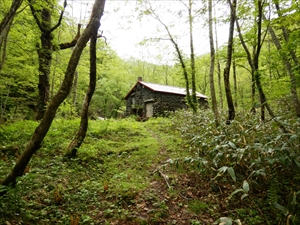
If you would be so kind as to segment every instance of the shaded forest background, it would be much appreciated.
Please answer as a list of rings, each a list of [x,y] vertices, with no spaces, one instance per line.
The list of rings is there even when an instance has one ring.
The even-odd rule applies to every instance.
[[[74,18],[66,15],[67,1],[4,0],[0,6],[0,132],[1,174],[0,197],[2,206],[3,223],[13,224],[23,220],[34,223],[42,218],[45,224],[54,221],[61,223],[88,224],[93,221],[117,224],[152,224],[182,221],[192,224],[212,224],[241,224],[240,218],[248,224],[299,224],[299,178],[300,158],[299,154],[300,118],[299,88],[300,82],[299,50],[300,36],[300,6],[298,2],[285,0],[258,1],[179,1],[183,8],[167,9],[161,6],[159,1],[137,1],[135,11],[140,19],[146,18],[156,21],[158,28],[157,33],[141,42],[144,47],[154,45],[161,51],[152,61],[144,58],[121,58],[107,43],[107,39],[101,30],[102,16],[109,1],[95,0],[89,20],[79,22]],[[143,77],[144,81],[184,87],[188,90],[186,100],[191,110],[170,113],[169,118],[154,118],[142,124],[131,118],[123,118],[125,103],[123,99],[136,81],[138,77]],[[198,55],[196,41],[200,23],[209,46],[207,54]],[[209,96],[210,108],[204,111],[198,109],[195,95],[196,91]],[[76,213],[69,203],[78,199],[84,191],[88,200],[92,194],[95,201],[82,203]],[[218,24],[228,26],[227,42],[219,46]],[[37,176],[34,171],[62,176],[62,184],[43,185],[55,176]],[[149,154],[144,168],[140,166],[144,153]],[[178,34],[174,28],[179,24],[186,27]],[[151,197],[144,193],[148,190],[156,190]],[[163,51],[161,46],[164,41],[170,44]],[[45,207],[42,216],[36,206]],[[179,210],[184,214],[183,218],[175,213]],[[48,165],[55,165],[55,169],[49,171]],[[79,176],[82,182],[74,188]],[[34,193],[41,193],[44,199],[37,197]],[[189,37],[182,46],[182,37]],[[92,170],[101,170],[94,176]],[[126,173],[116,170],[123,167]],[[93,125],[88,130],[88,120]],[[199,190],[211,190],[200,194]],[[60,217],[52,216],[60,211]],[[163,173],[169,173],[171,180]],[[172,201],[171,195],[179,201]],[[246,198],[246,206],[241,203]],[[100,206],[102,214],[97,214]],[[131,206],[136,210],[131,213]],[[100,117],[108,119],[103,122]]]
[[[17,119],[34,119],[38,103],[38,78],[39,78],[37,45],[40,38],[40,31],[30,12],[30,8],[24,3],[12,22],[11,28],[1,47],[1,73],[0,92],[1,104],[0,111],[1,121]],[[279,11],[275,7],[275,3],[264,3],[265,16],[273,16],[262,21],[262,26],[263,37],[259,64],[260,78],[269,102],[276,110],[280,105],[289,103],[293,112],[293,104],[291,98],[291,83],[289,74],[283,56],[289,59],[291,69],[295,75],[296,86],[299,87],[299,65],[297,61],[298,57],[299,30],[298,26],[299,4],[287,1],[281,1]],[[104,117],[121,117],[124,110],[124,104],[123,98],[134,84],[138,76],[142,76],[145,81],[171,85],[185,87],[185,78],[182,74],[182,69],[180,62],[173,64],[162,63],[154,64],[141,59],[134,58],[123,60],[105,42],[105,38],[99,38],[97,50],[97,88],[93,97],[89,113],[95,118],[99,116]],[[254,81],[252,76],[251,67],[248,63],[246,54],[236,33],[233,43],[233,51],[230,80],[231,90],[236,109],[247,113],[253,106],[258,109],[260,107],[259,92],[257,91],[253,94]],[[77,69],[71,93],[61,106],[58,115],[65,117],[79,116],[81,105],[89,79],[88,67],[89,63],[88,46],[84,51]],[[238,13],[242,26],[242,31],[250,52],[258,45],[256,33],[257,29],[255,21],[255,11],[252,7],[252,3],[246,3],[240,2]],[[58,89],[62,81],[68,58],[72,51],[72,47],[65,50],[53,51],[51,67],[49,73],[50,99]],[[226,99],[223,78],[223,70],[226,64],[226,57],[227,45],[225,44],[221,47],[216,49],[216,54],[214,82],[216,87],[215,91],[219,109],[226,109]],[[210,64],[210,53],[195,56],[196,90],[211,97],[209,84]],[[77,33],[77,24],[70,18],[64,17],[59,28],[53,31],[53,46],[73,40]],[[201,9],[195,8],[194,23],[199,21],[199,18],[208,21],[204,2]],[[58,4],[53,11],[52,21],[58,21],[60,9]],[[3,16],[10,6],[10,1],[3,1],[1,6]],[[183,54],[183,59],[191,75],[189,55]],[[228,15],[213,19],[219,23],[227,23]],[[274,32],[281,47],[277,48],[271,33],[270,28]],[[229,10],[226,2],[216,2],[215,5],[222,4]],[[292,51],[296,54],[295,62],[290,55]],[[184,6],[177,13],[181,12],[183,17],[185,11]],[[177,56],[175,51],[174,58],[176,63]],[[149,16],[142,10],[144,16]],[[175,26],[177,23],[166,26]],[[288,40],[286,35],[283,31],[287,32]]]

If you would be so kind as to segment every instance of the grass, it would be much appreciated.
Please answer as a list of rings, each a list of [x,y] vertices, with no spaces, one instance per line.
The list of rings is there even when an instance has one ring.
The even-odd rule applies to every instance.
[[[299,196],[299,177],[296,172],[298,164],[290,164],[289,160],[296,163],[299,143],[297,133],[281,135],[273,124],[260,124],[256,118],[249,120],[237,119],[231,126],[223,125],[215,129],[212,114],[208,112],[196,116],[185,112],[180,112],[169,118],[154,118],[142,123],[131,119],[96,121],[91,121],[86,139],[78,152],[78,157],[69,161],[63,161],[63,154],[76,131],[79,120],[55,120],[42,146],[32,158],[29,164],[27,173],[18,179],[16,188],[9,188],[5,196],[0,197],[0,224],[159,224],[212,224],[220,218],[227,221],[240,221],[244,224],[277,224],[285,219],[282,215],[288,208],[291,218],[296,217],[299,207],[295,199]],[[0,127],[0,179],[5,179],[38,123],[32,121],[22,121]],[[242,186],[247,179],[247,196],[241,201],[241,195],[245,192]],[[294,191],[293,198],[285,198],[290,189]],[[289,144],[289,155],[285,150],[287,140]],[[228,198],[235,190],[239,190],[232,198]],[[220,173],[222,167],[231,169],[224,172]],[[275,208],[269,202],[277,203]],[[296,130],[296,122],[291,129]],[[274,149],[271,155],[267,154]]]
[[[1,200],[0,223],[7,221],[21,221],[26,224],[65,224],[80,219],[80,224],[97,224],[104,220],[125,219],[132,217],[137,217],[131,209],[131,205],[136,204],[138,194],[146,190],[150,185],[156,165],[165,158],[160,155],[161,146],[173,148],[174,144],[169,141],[162,144],[165,135],[160,135],[159,129],[163,129],[159,126],[159,119],[148,122],[147,126],[131,119],[123,120],[90,121],[89,131],[84,143],[78,152],[78,158],[68,162],[62,161],[62,156],[67,146],[74,134],[79,121],[74,119],[69,121],[56,119],[43,143],[43,147],[34,155],[29,164],[29,172],[23,176],[19,178],[15,188],[10,188],[7,194]],[[1,161],[0,168],[0,175],[2,179],[7,175],[17,157],[22,151],[36,125],[36,122],[22,121],[3,127],[1,131],[3,135],[0,140],[0,145],[6,148],[18,148],[17,153],[13,155],[5,155],[6,159]]]

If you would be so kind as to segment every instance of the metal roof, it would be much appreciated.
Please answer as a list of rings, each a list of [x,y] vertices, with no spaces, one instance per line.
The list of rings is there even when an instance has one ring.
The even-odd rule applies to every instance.
[[[186,95],[186,88],[177,87],[173,86],[159,84],[146,82],[140,81],[137,82],[137,83],[130,91],[126,96],[125,99],[129,96],[132,91],[136,86],[139,83],[144,86],[156,92],[169,93],[181,95]],[[199,98],[204,98],[204,99],[208,98],[208,97],[198,92],[196,92],[196,96]],[[190,92],[191,94],[191,89]]]

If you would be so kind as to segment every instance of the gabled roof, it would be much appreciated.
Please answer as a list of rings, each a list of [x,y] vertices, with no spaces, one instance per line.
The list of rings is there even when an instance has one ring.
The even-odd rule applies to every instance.
[[[137,85],[139,83],[145,87],[155,92],[168,93],[187,96],[186,95],[186,89],[184,88],[172,86],[165,85],[152,83],[140,81],[138,81],[135,85],[124,98],[126,100],[130,95]],[[200,93],[196,92],[196,95],[198,98],[202,98],[207,99],[208,97]],[[191,93],[191,90],[190,91]]]

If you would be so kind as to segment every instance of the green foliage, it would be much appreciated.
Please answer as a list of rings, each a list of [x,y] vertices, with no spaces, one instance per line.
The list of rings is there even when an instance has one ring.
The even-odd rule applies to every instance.
[[[32,224],[36,223],[47,224],[51,223],[66,224],[79,219],[81,224],[101,223],[103,217],[110,220],[128,219],[135,216],[131,208],[135,207],[142,191],[149,187],[151,179],[150,171],[155,161],[160,160],[158,140],[151,135],[144,124],[131,119],[117,120],[91,121],[86,139],[78,153],[78,157],[68,162],[63,161],[63,154],[76,130],[79,120],[56,119],[43,143],[42,148],[38,150],[29,164],[27,173],[18,179],[17,184],[15,188],[0,187],[0,190],[8,190],[5,196],[1,196],[0,223],[7,221],[21,221]],[[7,148],[12,144],[21,152],[38,122],[20,121],[20,122],[4,126],[0,130],[0,146],[7,146]],[[16,158],[15,154],[11,154],[1,149],[0,180],[8,174],[11,166]],[[157,197],[153,202],[153,215],[156,221],[161,221],[168,216],[168,207],[165,202]],[[148,120],[153,134],[164,128],[159,124],[170,124],[170,120],[158,119]],[[99,219],[99,211],[104,212]]]
[[[196,199],[189,202],[189,208],[192,212],[196,214],[200,214],[202,212],[207,210],[208,209],[208,205],[204,202],[200,201]]]
[[[214,177],[212,181],[217,182],[217,186],[232,184],[231,194],[227,196],[230,202],[237,200],[233,197],[239,193],[242,201],[246,201],[246,197],[250,196],[250,200],[257,209],[264,207],[269,207],[267,202],[258,201],[253,199],[257,191],[271,202],[274,207],[270,208],[275,216],[275,208],[280,209],[284,213],[288,211],[286,208],[297,207],[295,193],[293,200],[288,200],[289,192],[296,193],[300,183],[300,177],[298,176],[300,169],[299,153],[300,145],[299,120],[286,118],[283,123],[293,132],[289,133],[282,133],[274,122],[261,123],[255,115],[238,115],[235,121],[229,126],[224,124],[216,128],[212,124],[214,119],[209,111],[198,115],[194,115],[185,111],[178,113],[173,122],[175,127],[187,141],[189,148],[189,157],[169,159],[168,163],[179,167],[183,165],[192,169],[197,169],[203,175],[210,176],[215,173]],[[294,210],[291,214],[291,218],[299,218],[299,213]],[[241,188],[235,188],[235,183],[243,181]],[[281,207],[278,202],[286,202],[290,202],[285,206]]]

